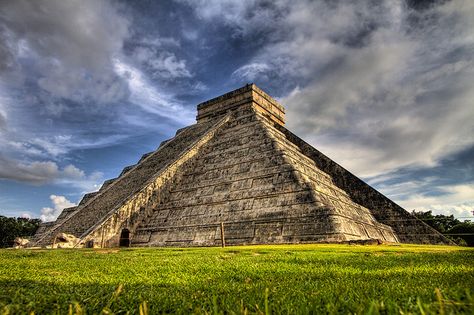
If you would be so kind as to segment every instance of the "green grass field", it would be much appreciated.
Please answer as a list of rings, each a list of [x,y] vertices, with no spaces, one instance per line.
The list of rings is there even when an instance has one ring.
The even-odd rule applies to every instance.
[[[234,314],[257,313],[275,313],[410,314],[451,313],[474,314],[474,250],[469,248],[440,246],[412,246],[287,245],[281,246],[247,246],[222,248],[154,249],[0,250],[0,314],[31,313],[41,314],[94,313],[227,313]]]

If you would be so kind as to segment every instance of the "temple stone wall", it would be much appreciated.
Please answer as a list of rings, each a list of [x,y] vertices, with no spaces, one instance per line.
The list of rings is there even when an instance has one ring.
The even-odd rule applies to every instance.
[[[333,179],[335,185],[347,193],[350,199],[359,204],[369,209],[376,220],[382,223],[392,227],[401,242],[406,243],[447,244],[452,244],[451,241],[385,196],[363,181],[326,156],[298,137],[282,126],[275,124],[274,127],[281,131],[285,138],[299,148],[302,153],[313,161],[317,168],[329,174]]]
[[[178,135],[170,142],[145,159],[131,170],[120,177],[103,190],[95,193],[91,199],[89,194],[86,195],[86,201],[82,201],[74,212],[64,221],[59,222],[55,225],[37,241],[37,245],[45,245],[51,243],[56,233],[61,232],[75,235],[77,237],[81,235],[100,221],[111,211],[120,206],[128,198],[140,190],[147,182],[151,178],[164,167],[171,162],[192,143],[200,138],[213,125],[212,121],[207,123],[193,125]]]
[[[285,111],[281,105],[252,83],[241,88],[198,105],[197,123],[177,131],[175,137],[162,142],[156,151],[144,154],[135,165],[126,166],[118,177],[105,181],[99,191],[86,194],[78,206],[65,209],[54,223],[42,224],[31,246],[44,246],[52,243],[58,233],[72,234],[79,240],[76,246],[115,247],[121,243],[121,235],[129,235],[132,246],[209,246],[220,245],[222,231],[227,244],[265,244],[345,241],[375,239],[391,242],[430,243],[451,243],[447,239],[299,138],[284,127]]]
[[[275,100],[253,84],[248,84],[248,85],[218,97],[202,103],[197,106],[198,111],[197,120],[198,123],[207,121],[216,117],[222,115],[243,105],[252,104],[254,110],[260,113],[276,123],[283,125],[285,118],[285,109]]]
[[[118,245],[120,232],[125,229],[133,232],[140,221],[146,221],[155,206],[168,196],[171,185],[175,184],[179,180],[181,168],[198,153],[202,146],[212,139],[219,127],[227,122],[231,117],[227,116],[216,121],[211,128],[196,141],[192,143],[169,163],[158,172],[154,176],[141,190],[132,195],[124,202],[114,209],[106,216],[86,231],[80,236],[84,242],[91,241],[96,244],[100,244],[100,247],[109,247]]]
[[[322,177],[312,182],[300,175],[302,170],[297,168],[289,157],[290,151],[272,133],[278,133],[254,107],[250,105],[246,107],[241,106],[234,112],[233,119],[220,129],[222,129],[184,169],[179,181],[171,188],[169,196],[155,208],[152,215],[141,223],[133,233],[132,244],[136,246],[196,246],[220,244],[220,222],[224,223],[225,241],[229,244],[295,243],[305,242],[328,242],[375,238],[396,243],[397,239],[390,227],[378,223],[372,216],[369,210],[353,203],[346,194],[335,186],[328,175],[319,171]],[[314,186],[317,181],[320,191],[315,191]]]

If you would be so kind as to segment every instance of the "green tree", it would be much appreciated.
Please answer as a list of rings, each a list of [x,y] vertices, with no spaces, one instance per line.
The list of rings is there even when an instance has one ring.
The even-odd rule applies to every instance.
[[[459,224],[453,227],[447,231],[448,235],[455,238],[459,238],[463,239],[467,246],[474,246],[474,223],[472,222],[466,221],[464,222]]]
[[[414,215],[447,237],[455,242],[460,245],[474,246],[474,223],[470,221],[466,221],[462,222],[454,217],[453,215],[433,215],[431,211],[421,212],[413,211]]]
[[[424,222],[443,234],[455,226],[462,223],[452,215],[447,216],[445,215],[432,215],[432,211],[422,212],[418,212],[414,211],[413,214]]]
[[[41,220],[37,219],[19,218],[0,216],[0,247],[12,247],[15,237],[26,237],[34,235],[40,224]]]

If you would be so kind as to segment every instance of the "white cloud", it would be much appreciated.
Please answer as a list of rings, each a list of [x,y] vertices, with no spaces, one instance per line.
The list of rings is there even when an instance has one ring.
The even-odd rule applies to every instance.
[[[49,161],[21,162],[11,159],[5,157],[0,154],[0,179],[6,179],[35,184],[40,184],[50,182],[59,176],[60,170],[55,162]]]
[[[8,100],[9,99],[1,94],[3,94],[2,92],[1,85],[0,86],[0,132],[6,132],[7,128],[7,117],[6,104]],[[0,72],[1,70],[1,64],[0,66]],[[0,54],[0,59],[1,57],[1,52]],[[0,82],[1,83],[1,79]]]
[[[387,185],[379,184],[380,191],[395,201],[409,211],[415,210],[418,211],[427,211],[431,210],[434,214],[452,215],[463,218],[469,217],[474,219],[474,184],[470,183],[466,184],[452,185],[435,185],[435,178],[431,179],[429,178],[423,181],[418,181],[402,182],[397,184]],[[429,186],[432,193],[420,193],[419,191]]]
[[[6,128],[7,123],[6,116],[4,113],[0,112],[0,131],[5,130]]]
[[[32,161],[32,162],[17,160],[6,157],[0,154],[0,180],[9,180],[36,185],[41,185],[51,183],[72,186],[80,189],[84,191],[88,191],[95,190],[99,187],[99,183],[103,180],[103,174],[100,172],[93,172],[88,175],[82,170],[71,164],[61,169],[56,162],[50,161]]]
[[[31,214],[27,212],[22,212],[24,213],[21,213],[20,217],[22,218],[31,219],[32,217],[32,215]]]
[[[56,157],[56,156],[64,154],[68,152],[68,144],[72,142],[72,135],[54,135],[53,137],[48,139],[40,138],[35,138],[30,141],[28,145],[34,145],[38,147],[45,153],[50,156]]]
[[[268,19],[259,18],[252,15],[247,16],[245,20],[243,20],[249,8],[251,8],[255,5],[256,1],[252,0],[246,1],[224,0],[181,0],[180,2],[186,3],[194,8],[198,17],[202,19],[215,21],[219,20],[229,25],[234,27],[234,35],[236,36],[247,33],[251,28],[249,26],[250,18],[253,21],[265,21]],[[255,10],[255,15],[259,15],[260,11]]]
[[[170,79],[183,78],[189,78],[193,76],[188,69],[185,60],[179,60],[174,53],[166,51],[159,51],[153,47],[136,47],[133,53],[133,58],[146,67],[152,74],[154,78]]]
[[[207,91],[209,90],[209,87],[207,85],[200,81],[197,81],[191,86],[190,91],[192,93],[197,93]]]
[[[56,183],[63,186],[71,186],[80,189],[81,193],[86,193],[98,190],[102,184],[104,180],[104,173],[97,171],[93,172],[87,175],[81,170],[71,165],[70,164],[70,169],[65,168],[62,173],[62,176],[55,180],[55,184]]]
[[[238,78],[247,79],[251,81],[252,81],[256,79],[261,79],[260,76],[266,76],[266,72],[270,70],[270,68],[267,64],[263,63],[252,63],[243,66],[236,70],[231,75]]]
[[[123,130],[114,130],[114,133],[107,135],[100,134],[96,135],[89,129],[84,128],[83,130],[79,129],[65,129],[63,134],[59,131],[55,131],[50,135],[46,132],[42,132],[38,134],[30,133],[29,130],[18,130],[18,128],[12,128],[12,130],[7,130],[3,133],[0,133],[0,152],[2,152],[4,157],[10,157],[10,159],[20,156],[21,158],[57,160],[68,154],[73,150],[81,149],[100,148],[120,143],[128,136],[120,133]]]
[[[63,173],[65,177],[75,179],[80,178],[84,178],[85,176],[85,175],[84,171],[79,169],[73,165],[69,164],[71,165],[68,165],[64,168]]]
[[[432,210],[433,214],[451,215],[451,214],[460,219],[461,221],[468,220],[474,221],[474,201],[469,203],[458,203],[452,204],[454,203],[446,204],[447,203],[439,204],[433,204],[428,207],[424,207],[424,209],[428,209]]]
[[[90,100],[97,103],[108,103],[123,99],[128,94],[125,82],[113,72],[112,58],[121,53],[123,43],[129,34],[129,21],[119,11],[115,4],[108,1],[82,1],[78,0],[66,1],[55,0],[47,1],[41,0],[35,1],[17,0],[3,3],[0,19],[3,27],[0,33],[1,41],[6,44],[0,54],[8,57],[8,66],[3,66],[4,74],[17,76],[21,72],[24,79],[35,80],[39,87],[53,97],[68,99],[81,102]],[[23,68],[20,64],[26,61],[30,64]]]
[[[173,96],[161,91],[155,86],[151,84],[144,74],[137,68],[118,59],[116,59],[114,64],[116,70],[121,76],[127,80],[130,88],[130,101],[137,106],[139,106],[145,111],[183,123],[193,123],[195,113],[186,108],[174,99]]]
[[[63,196],[54,195],[50,195],[50,199],[53,204],[53,207],[45,207],[41,209],[41,214],[40,219],[44,222],[54,221],[57,218],[64,208],[72,207],[77,205],[71,202]]]

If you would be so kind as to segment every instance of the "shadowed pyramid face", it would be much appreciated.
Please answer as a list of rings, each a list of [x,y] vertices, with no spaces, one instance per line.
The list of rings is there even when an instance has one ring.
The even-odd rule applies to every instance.
[[[212,246],[221,244],[223,235],[227,244],[258,244],[314,242],[338,242],[373,239],[390,242],[447,242],[441,235],[413,218],[410,214],[284,128],[284,108],[255,85],[251,84],[198,105],[197,123],[178,131],[175,137],[165,142],[154,152],[144,155],[136,165],[125,168],[118,178],[107,181],[97,193],[86,195],[83,202],[59,218],[52,227],[42,229],[36,236],[36,245],[49,245],[60,232],[71,234],[79,238],[78,246],[111,247],[126,243],[135,246]]]

